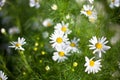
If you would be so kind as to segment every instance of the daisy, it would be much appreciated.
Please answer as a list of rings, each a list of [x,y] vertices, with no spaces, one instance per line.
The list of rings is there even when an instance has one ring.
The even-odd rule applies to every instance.
[[[94,0],[89,0],[90,3],[93,4]]]
[[[50,36],[51,41],[49,42],[52,43],[52,47],[55,48],[57,48],[63,46],[67,43],[69,39],[68,40],[67,35],[62,32],[58,30],[54,30],[56,31]]]
[[[67,23],[65,24],[62,20],[62,23],[58,23],[55,27],[55,30],[58,30],[64,32],[62,33],[70,34],[71,32],[72,31],[68,29],[69,23]]]
[[[44,25],[42,26],[49,27],[53,25],[53,21],[50,19],[45,19],[42,24]]]
[[[15,50],[23,50],[25,49],[21,46],[25,44],[26,44],[25,39],[23,38],[18,37],[18,41],[16,43],[15,41],[11,42],[12,46],[8,46],[11,48],[15,48]]]
[[[102,55],[101,53],[103,52],[104,54],[106,51],[106,50],[110,49],[110,46],[106,46],[106,44],[109,42],[105,40],[107,39],[105,37],[99,38],[97,40],[96,36],[93,36],[91,40],[90,38],[89,42],[92,44],[88,46],[91,48],[88,48],[94,50],[93,53],[98,53],[100,58]]]
[[[101,60],[94,61],[94,59],[93,61],[94,57],[90,59],[87,57],[85,57],[85,60],[86,62],[84,66],[86,66],[85,72],[88,72],[88,75],[90,73],[94,73],[92,74],[96,73],[102,69],[100,69],[102,66],[100,62]]]
[[[79,52],[78,48],[76,47],[78,47],[78,43],[80,40],[81,39],[77,39],[76,36],[74,39],[69,42],[68,43],[68,48],[72,53],[77,52]]]
[[[81,10],[81,14],[83,14],[87,16],[88,17],[96,13],[96,12],[93,8],[93,6],[87,5],[83,5],[83,9]]]
[[[9,78],[3,73],[5,72],[0,71],[0,80],[7,80]]]
[[[109,6],[112,7],[110,8],[119,7],[120,5],[120,0],[111,0],[111,2]]]
[[[62,62],[67,59],[68,59],[67,56],[69,56],[68,52],[70,51],[68,50],[67,49],[64,45],[63,47],[56,48],[57,52],[54,52],[52,58],[54,61]]]
[[[3,7],[6,1],[7,0],[0,0],[0,7]]]
[[[31,8],[32,7],[39,8],[40,6],[39,1],[41,0],[30,0],[29,4]]]

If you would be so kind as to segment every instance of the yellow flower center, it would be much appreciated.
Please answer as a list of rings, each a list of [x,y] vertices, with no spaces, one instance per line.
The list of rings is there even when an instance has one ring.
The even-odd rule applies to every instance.
[[[101,49],[102,48],[102,44],[100,43],[96,43],[96,45],[95,45],[97,49]]]
[[[76,45],[76,44],[72,42],[70,45],[71,47],[75,47]]]
[[[60,29],[64,32],[68,31],[67,30],[66,26],[64,26]]]
[[[63,57],[65,55],[63,51],[60,51],[59,54],[59,56]]]
[[[1,80],[2,80],[1,76],[0,79]]]
[[[20,47],[22,45],[20,43],[16,43],[15,45],[16,47]]]
[[[47,26],[50,27],[51,25],[50,21],[49,23],[48,21]]]
[[[86,11],[86,12],[89,16],[92,15],[92,11],[90,10]]]
[[[63,41],[64,40],[60,37],[59,36],[56,40],[57,43],[62,43]]]
[[[93,60],[90,61],[90,66],[93,67],[94,65],[95,64]]]

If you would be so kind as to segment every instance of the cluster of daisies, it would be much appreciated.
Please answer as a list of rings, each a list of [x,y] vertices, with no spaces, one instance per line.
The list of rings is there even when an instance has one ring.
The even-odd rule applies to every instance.
[[[87,18],[88,16],[89,21],[93,23],[97,20],[97,14],[96,10],[95,10],[93,5],[94,1],[95,0],[89,0],[89,4],[85,5],[83,5],[83,7],[81,11],[80,10],[81,14],[82,14],[86,16]]]
[[[91,40],[90,38],[89,42],[92,43],[88,46],[91,47],[88,49],[93,50],[93,54],[96,54],[98,56],[94,57],[93,56],[90,60],[88,57],[85,57],[85,60],[86,62],[84,66],[86,66],[85,72],[88,72],[88,74],[91,73],[96,73],[101,70],[102,65],[101,64],[101,59],[100,59],[102,57],[102,53],[106,53],[106,50],[110,49],[110,46],[105,45],[109,42],[105,40],[107,39],[105,37],[99,38],[98,38],[95,36],[93,36]],[[98,60],[93,60],[93,59],[97,58],[95,57],[99,58]]]
[[[65,23],[62,21],[61,23],[57,23],[54,27],[55,31],[54,29],[54,33],[52,33],[50,37],[50,42],[53,49],[54,47],[55,51],[53,54],[52,58],[54,61],[61,62],[66,61],[64,60],[68,59],[68,55],[69,56],[73,53],[78,53],[80,52],[78,48],[78,43],[80,40],[81,39],[77,39],[75,36],[72,40],[69,40],[68,35],[69,34],[72,32],[68,27],[69,27],[69,23]],[[106,37],[98,38],[95,36],[93,36],[91,40],[90,38],[89,42],[92,43],[88,46],[91,47],[88,49],[93,50],[93,54],[97,54],[95,56],[89,59],[86,55],[85,58],[85,60],[86,62],[84,66],[86,67],[85,72],[88,72],[88,74],[91,73],[96,73],[101,70],[102,65],[101,64],[101,60],[100,58],[102,57],[102,53],[105,53],[106,51],[106,50],[110,49],[110,46],[105,45],[109,42],[106,39]],[[22,47],[25,43],[26,44],[25,40],[22,36],[22,38],[18,37],[18,41],[14,41],[10,43],[13,45],[8,47],[13,48],[15,48],[15,50],[24,50],[24,48]],[[96,56],[97,58],[99,60],[96,60]]]
[[[50,39],[51,41],[50,42],[53,49],[54,47],[55,51],[53,54],[52,58],[54,61],[61,62],[67,60],[65,59],[69,59],[67,57],[71,55],[73,53],[79,53],[78,44],[78,43],[80,40],[81,39],[77,39],[75,36],[71,41],[69,41],[68,34],[70,34],[72,31],[67,27],[69,27],[69,23],[66,23],[66,24],[62,21],[61,23],[57,23],[54,28],[54,30],[55,28],[54,33],[51,34]]]

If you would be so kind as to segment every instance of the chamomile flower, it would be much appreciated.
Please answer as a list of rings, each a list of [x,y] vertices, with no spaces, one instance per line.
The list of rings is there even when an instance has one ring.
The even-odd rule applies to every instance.
[[[7,80],[9,78],[3,73],[5,72],[0,71],[0,80]]]
[[[68,48],[72,53],[77,52],[79,52],[78,47],[78,43],[80,40],[81,39],[77,39],[75,36],[74,39],[69,42],[68,43]]]
[[[49,27],[53,25],[53,21],[50,19],[45,19],[42,24],[44,25],[42,26]]]
[[[50,36],[51,41],[49,42],[52,43],[52,47],[55,48],[57,48],[63,46],[67,43],[69,39],[68,40],[67,35],[62,32],[58,30],[54,30],[56,31]]]
[[[62,62],[67,59],[68,59],[67,56],[71,55],[67,53],[70,51],[68,50],[67,49],[65,46],[60,46],[62,47],[56,48],[57,52],[54,52],[52,58],[53,60],[58,62]]]
[[[55,27],[55,30],[57,30],[61,31],[66,34],[70,34],[71,32],[72,31],[68,29],[69,25],[69,23],[67,23],[65,24],[62,20],[62,23],[58,23]]]
[[[116,7],[120,7],[120,0],[111,0],[111,2],[109,6],[112,8]]]
[[[93,4],[94,0],[89,0],[90,3]]]
[[[40,6],[39,2],[41,1],[39,0],[30,0],[29,4],[31,8],[32,7],[39,8]]]
[[[87,16],[88,17],[94,14],[95,13],[97,12],[93,9],[93,6],[89,5],[83,5],[83,9],[81,10],[81,14],[83,14]]]
[[[93,61],[94,57],[90,59],[87,57],[85,57],[85,60],[86,62],[84,66],[86,67],[85,72],[88,72],[89,75],[89,73],[93,73],[93,74],[98,72],[99,71],[100,71],[102,66],[100,61],[102,61],[100,59],[95,61],[94,60]]]
[[[25,44],[26,44],[25,39],[23,38],[18,37],[18,41],[17,42],[15,41],[11,42],[12,46],[8,46],[11,48],[15,48],[15,50],[23,50],[25,49],[21,46]]]
[[[0,8],[3,7],[6,1],[7,0],[0,0]]]
[[[105,53],[106,51],[106,50],[110,49],[110,46],[106,46],[106,44],[109,42],[105,40],[107,39],[105,37],[99,38],[97,40],[96,36],[93,36],[91,40],[90,38],[89,42],[92,44],[88,46],[91,48],[88,48],[94,50],[93,53],[98,53],[100,58],[102,56],[102,52]]]

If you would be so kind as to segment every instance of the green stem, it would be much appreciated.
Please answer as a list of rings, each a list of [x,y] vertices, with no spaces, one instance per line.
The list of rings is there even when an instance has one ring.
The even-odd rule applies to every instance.
[[[32,72],[32,70],[26,59],[26,57],[23,52],[24,51],[19,51],[21,58],[23,61],[25,65],[24,64],[25,68],[29,71],[27,72]]]

